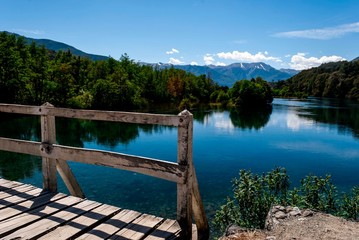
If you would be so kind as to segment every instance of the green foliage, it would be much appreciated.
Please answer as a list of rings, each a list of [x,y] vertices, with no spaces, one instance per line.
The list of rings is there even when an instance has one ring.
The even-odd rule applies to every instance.
[[[345,218],[359,220],[359,187],[354,187],[350,194],[344,194],[341,201],[337,196],[337,191],[331,180],[331,176],[319,177],[311,175],[307,176],[301,180],[301,186],[289,191],[289,178],[284,168],[277,168],[263,175],[257,175],[245,170],[240,170],[239,178],[233,179],[233,197],[227,197],[226,203],[219,208],[216,212],[213,223],[216,228],[222,231],[230,224],[236,224],[243,227],[250,228],[263,228],[265,223],[266,216],[271,206],[275,204],[297,206],[301,208],[309,208],[345,217]]]
[[[45,102],[50,102],[56,106],[61,107],[90,108],[112,109],[117,110],[146,107],[150,103],[172,103],[183,106],[209,102],[211,93],[218,89],[218,85],[205,75],[197,76],[178,69],[158,69],[137,63],[124,54],[118,61],[112,58],[105,60],[95,61],[82,57],[74,56],[69,50],[53,52],[35,44],[26,45],[23,38],[0,31],[0,102],[28,104],[41,104]]]
[[[258,78],[250,80],[245,80],[237,81],[229,91],[231,99],[235,106],[241,106],[245,107],[252,106],[265,106],[269,104],[273,101],[272,91],[270,85],[260,77],[256,77]]]
[[[332,184],[330,175],[327,175],[324,179],[316,176],[310,175],[305,177],[305,178],[301,180],[301,191],[303,195],[303,200],[302,205],[306,208],[316,209],[324,212],[333,213],[336,211],[336,187]]]
[[[359,218],[359,185],[358,187],[354,187],[351,192],[351,193],[343,195],[341,208],[340,210],[340,214],[344,217],[348,219],[357,220],[358,222]]]
[[[285,81],[280,81],[274,85],[274,92],[276,96],[285,97],[305,97],[307,96],[324,97],[359,100],[359,61],[350,61],[352,62],[343,61],[339,62],[322,64],[321,66],[303,71],[289,79]]]
[[[241,170],[239,179],[233,179],[233,191],[234,195],[233,198],[227,198],[227,203],[220,208],[216,213],[214,219],[214,225],[222,231],[231,223],[234,223],[240,226],[250,228],[263,228],[265,223],[265,218],[270,207],[273,202],[283,203],[285,202],[289,185],[289,179],[284,168],[277,168],[276,169],[266,174],[260,175],[253,174],[251,171]]]

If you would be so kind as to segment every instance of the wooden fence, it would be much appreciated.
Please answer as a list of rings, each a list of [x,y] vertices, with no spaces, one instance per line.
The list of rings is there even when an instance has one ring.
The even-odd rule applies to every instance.
[[[0,150],[29,154],[42,157],[43,188],[53,192],[57,192],[57,180],[56,171],[58,171],[70,193],[75,196],[84,198],[84,194],[69,166],[67,160],[122,169],[144,174],[163,179],[177,183],[177,219],[182,229],[184,239],[192,239],[192,220],[194,220],[197,228],[198,239],[209,239],[209,228],[199,191],[198,184],[193,163],[192,151],[193,139],[193,115],[186,110],[177,115],[150,114],[140,113],[111,111],[81,110],[62,108],[57,108],[46,102],[41,106],[16,105],[12,104],[0,104],[0,112],[33,115],[41,116],[41,142],[13,139],[0,137]],[[178,127],[178,142],[177,163],[119,153],[60,145],[56,144],[55,117],[59,117],[106,121],[110,121],[143,124],[153,124]]]

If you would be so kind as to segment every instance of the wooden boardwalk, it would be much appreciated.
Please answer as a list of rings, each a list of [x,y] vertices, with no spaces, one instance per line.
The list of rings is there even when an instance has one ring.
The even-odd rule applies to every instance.
[[[6,180],[0,177],[0,239],[113,239],[178,239],[181,233],[181,229],[177,221],[140,213],[135,211],[123,209],[89,200],[63,194],[64,193],[54,193],[26,184]],[[193,239],[197,238],[197,233],[193,232]]]
[[[0,150],[32,155],[42,157],[42,167],[43,189],[15,182],[8,181],[0,178],[0,239],[107,239],[173,239],[180,238],[188,240],[194,239],[203,240],[209,240],[209,227],[199,190],[196,174],[193,162],[193,115],[186,110],[176,115],[152,114],[128,112],[88,110],[57,108],[48,103],[39,106],[0,104],[0,112],[15,114],[35,115],[40,117],[41,135],[41,141],[34,141],[0,137]],[[143,174],[177,183],[177,215],[176,220],[170,220],[119,208],[87,200],[75,176],[67,162],[69,160],[85,164],[91,164],[115,168]],[[56,117],[83,119],[93,121],[110,121],[126,123],[158,125],[177,127],[177,162],[168,161],[141,156],[86,148],[78,148],[70,146],[57,144],[56,133]],[[57,174],[61,177],[71,196],[67,196],[61,193],[57,193]]]

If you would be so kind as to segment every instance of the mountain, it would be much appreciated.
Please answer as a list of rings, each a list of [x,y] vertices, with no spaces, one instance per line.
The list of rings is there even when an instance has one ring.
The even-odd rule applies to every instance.
[[[221,85],[231,87],[236,81],[244,79],[249,79],[259,77],[261,77],[267,81],[275,81],[288,79],[298,73],[298,71],[291,69],[284,69],[278,70],[274,68],[269,65],[262,62],[256,63],[235,63],[225,66],[205,65],[207,66],[191,65],[175,65],[159,63],[151,65],[161,68],[168,68],[173,66],[175,68],[184,70],[194,74],[198,76],[203,74],[208,75],[216,82]]]
[[[332,62],[323,64],[318,67],[314,67],[303,71],[285,81],[275,83],[274,87],[277,91],[279,96],[286,97],[301,97],[305,96],[324,97],[344,99],[344,98],[349,99],[359,100],[359,61],[353,61],[348,61]]]
[[[22,36],[28,44],[30,44],[34,42],[38,45],[44,45],[46,49],[52,50],[56,52],[62,50],[62,51],[66,51],[68,50],[73,54],[77,56],[85,57],[91,59],[95,61],[100,60],[104,60],[108,59],[108,57],[99,55],[91,54],[82,51],[76,48],[61,42],[56,41],[47,39],[38,39],[30,38]],[[18,37],[22,35],[7,32],[9,34],[13,34],[17,36]]]
[[[351,61],[359,61],[359,57],[356,58]]]
[[[262,62],[256,63],[236,63],[226,66],[204,65],[206,66],[192,65],[176,65],[159,63],[155,64],[142,63],[140,64],[152,65],[153,67],[166,68],[174,67],[175,68],[184,70],[194,74],[197,76],[203,74],[208,75],[216,82],[220,85],[231,87],[237,80],[248,79],[259,77],[271,82],[287,79],[300,72],[292,69],[282,69],[278,70]],[[109,57],[86,53],[76,48],[61,42],[47,39],[37,39],[25,37],[23,36],[26,41],[30,44],[34,42],[39,45],[44,45],[47,49],[55,51],[65,51],[69,50],[73,55],[89,58],[93,60],[107,60]],[[19,37],[20,35],[13,33],[8,34],[13,34]]]

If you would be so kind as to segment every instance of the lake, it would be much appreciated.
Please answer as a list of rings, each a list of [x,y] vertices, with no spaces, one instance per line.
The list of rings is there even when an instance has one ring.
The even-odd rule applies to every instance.
[[[267,172],[278,166],[286,168],[291,180],[291,186],[298,186],[301,178],[309,174],[324,176],[331,173],[334,184],[342,191],[347,191],[359,183],[359,104],[353,102],[325,99],[310,98],[304,101],[281,99],[275,99],[271,108],[251,112],[235,110],[205,109],[194,109],[190,111],[194,114],[194,135],[193,156],[201,193],[207,214],[211,217],[219,206],[224,203],[226,196],[231,194],[231,180],[238,175],[240,169],[248,169],[256,173]],[[70,166],[84,191],[87,198],[114,205],[166,217],[176,218],[176,184],[139,174],[103,167],[70,162]],[[60,144],[106,150],[167,160],[175,162],[177,157],[177,128],[168,127],[88,121],[57,118],[57,140]],[[42,187],[41,162],[39,158],[25,155],[0,152],[0,176],[12,180],[16,180]],[[0,136],[39,141],[40,131],[39,117],[24,117],[2,114],[0,120]],[[59,191],[67,192],[64,184],[60,182]]]

